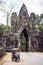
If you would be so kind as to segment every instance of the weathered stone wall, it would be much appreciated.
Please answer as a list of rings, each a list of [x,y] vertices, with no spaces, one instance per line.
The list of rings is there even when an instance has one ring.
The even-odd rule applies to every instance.
[[[2,37],[4,36],[0,37],[0,58],[3,57],[6,53],[6,45],[4,41],[5,41],[4,37]]]
[[[39,32],[38,43],[38,51],[43,52],[43,31],[41,31]]]

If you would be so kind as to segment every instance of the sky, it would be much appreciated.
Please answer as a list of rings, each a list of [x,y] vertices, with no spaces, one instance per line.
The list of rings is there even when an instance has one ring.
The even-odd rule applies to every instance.
[[[7,9],[7,6],[13,5],[13,8],[12,13],[13,11],[17,12],[18,15],[20,10],[20,9],[23,3],[24,3],[27,8],[29,14],[32,12],[36,13],[34,14],[39,14],[39,16],[42,12],[43,14],[43,0],[3,0],[1,1],[5,2],[6,6],[5,5],[6,10],[10,10],[8,9],[10,8]],[[0,23],[2,23],[6,25],[6,19],[5,12],[0,11]]]

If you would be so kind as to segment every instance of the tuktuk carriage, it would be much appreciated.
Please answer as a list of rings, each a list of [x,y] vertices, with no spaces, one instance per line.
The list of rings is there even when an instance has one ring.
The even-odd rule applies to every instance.
[[[14,60],[18,62],[20,61],[20,53],[19,48],[13,48],[12,51],[12,62]]]

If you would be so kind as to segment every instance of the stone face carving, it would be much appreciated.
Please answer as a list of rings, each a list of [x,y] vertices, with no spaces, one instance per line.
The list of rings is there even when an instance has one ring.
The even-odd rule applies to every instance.
[[[36,14],[32,13],[30,15],[30,29],[34,30],[36,28],[35,25],[36,25],[35,20],[35,15]]]
[[[11,26],[11,31],[14,33],[16,29],[17,23],[17,16],[16,12],[13,12],[11,18],[11,24],[12,28]]]
[[[16,25],[17,20],[17,16],[16,12],[13,12],[11,18],[11,25],[14,26]]]
[[[28,12],[25,5],[23,4],[20,10],[19,15],[19,21],[21,26],[27,26],[27,24],[29,21],[29,17]]]

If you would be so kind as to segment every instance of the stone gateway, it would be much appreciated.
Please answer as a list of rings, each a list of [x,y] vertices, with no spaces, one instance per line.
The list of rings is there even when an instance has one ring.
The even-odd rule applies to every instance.
[[[38,41],[36,37],[37,36],[36,23],[35,19],[36,21],[35,14],[32,12],[29,17],[28,12],[25,5],[23,4],[21,8],[18,16],[17,16],[16,12],[13,12],[11,18],[11,23],[12,29],[11,27],[12,33],[17,33],[18,35],[18,41],[20,39],[21,40],[24,34],[24,36],[26,40],[24,44],[22,41],[20,41],[20,45],[22,45],[21,48],[21,50],[28,51],[37,51],[38,49]]]

